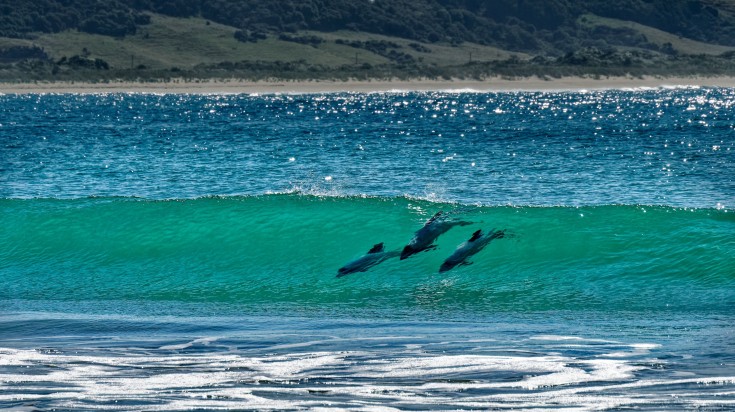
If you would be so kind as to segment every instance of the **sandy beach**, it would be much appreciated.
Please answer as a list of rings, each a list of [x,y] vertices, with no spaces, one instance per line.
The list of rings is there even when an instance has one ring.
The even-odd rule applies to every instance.
[[[691,86],[716,87],[735,87],[735,77],[649,77],[640,78],[630,77],[610,77],[606,78],[566,77],[557,79],[525,78],[514,79],[492,78],[483,81],[471,80],[383,80],[361,81],[247,81],[239,79],[188,81],[174,79],[166,82],[140,82],[114,81],[105,83],[73,82],[0,83],[0,93],[20,94],[47,93],[172,93],[195,94],[238,94],[242,93],[261,94],[283,93],[288,94],[312,93],[355,92],[428,91],[477,91],[482,92],[507,91],[591,90]]]

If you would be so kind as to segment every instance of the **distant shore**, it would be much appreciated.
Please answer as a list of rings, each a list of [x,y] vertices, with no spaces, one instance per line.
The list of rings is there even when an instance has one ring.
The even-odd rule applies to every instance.
[[[483,81],[473,80],[418,80],[327,81],[323,80],[305,81],[250,81],[234,79],[189,81],[175,80],[156,82],[64,82],[0,83],[0,93],[12,94],[61,93],[90,94],[107,93],[240,94],[278,94],[356,92],[360,93],[406,91],[475,91],[482,92],[505,91],[554,91],[647,88],[687,86],[718,87],[735,87],[735,77],[659,77],[645,76],[640,78],[636,77],[603,77],[597,79],[589,77],[568,77],[543,79],[535,77],[514,79],[492,78]]]

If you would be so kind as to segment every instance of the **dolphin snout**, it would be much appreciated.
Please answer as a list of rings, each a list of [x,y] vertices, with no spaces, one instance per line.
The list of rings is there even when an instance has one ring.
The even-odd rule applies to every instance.
[[[456,265],[455,263],[447,262],[445,261],[440,267],[439,272],[445,272],[455,267]]]

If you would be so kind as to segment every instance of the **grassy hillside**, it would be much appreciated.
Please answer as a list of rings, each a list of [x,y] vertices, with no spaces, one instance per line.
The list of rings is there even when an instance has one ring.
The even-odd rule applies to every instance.
[[[41,34],[34,40],[0,38],[0,47],[7,45],[36,45],[43,48],[54,61],[79,54],[91,59],[98,58],[108,62],[110,67],[120,69],[135,68],[141,65],[151,69],[190,68],[200,65],[210,65],[225,62],[253,61],[276,62],[302,61],[307,64],[334,67],[352,64],[367,64],[375,65],[391,63],[391,59],[366,49],[349,45],[354,42],[382,42],[398,46],[388,48],[409,55],[425,64],[443,66],[473,61],[503,60],[513,56],[525,58],[526,54],[509,52],[494,47],[467,43],[456,46],[445,44],[420,44],[411,40],[359,32],[345,31],[325,33],[307,31],[291,34],[295,37],[316,37],[323,40],[320,44],[314,45],[282,40],[273,35],[256,42],[241,42],[234,38],[235,28],[199,18],[176,18],[153,14],[150,23],[133,35],[118,38],[75,31],[67,31],[59,33]]]
[[[200,64],[212,64],[228,61],[258,60],[265,61],[308,59],[313,62],[332,61],[336,64],[343,64],[349,61],[349,53],[337,53],[327,50],[316,49],[299,44],[277,40],[272,37],[256,43],[244,43],[236,40],[233,35],[236,29],[232,27],[210,22],[200,18],[176,18],[152,14],[150,24],[135,34],[121,38],[117,38],[74,31],[40,35],[35,42],[48,51],[54,59],[82,54],[85,48],[91,58],[101,58],[108,62],[112,68],[127,68],[143,65],[149,68],[190,68]]]
[[[23,38],[0,37],[0,81],[69,80],[107,81],[115,79],[138,80],[162,80],[174,78],[222,78],[237,77],[255,79],[278,77],[291,79],[425,77],[457,77],[481,79],[488,76],[639,75],[735,74],[735,48],[690,39],[635,22],[588,14],[581,15],[574,23],[579,30],[617,41],[613,45],[598,38],[586,46],[554,56],[542,51],[531,53],[507,50],[488,44],[448,41],[423,42],[414,39],[350,30],[317,31],[311,30],[277,33],[246,32],[238,28],[199,17],[174,17],[149,12],[144,16],[147,22],[130,35],[116,37],[73,30],[50,33],[34,32]]]
[[[230,26],[247,33],[274,34],[308,31],[331,32],[349,30],[402,38],[425,43],[476,43],[509,50],[558,55],[602,42],[613,44],[620,42],[620,33],[613,31],[591,31],[577,23],[580,16],[587,14],[636,23],[697,41],[735,47],[735,14],[732,0],[390,0],[286,0],[272,1],[250,0],[135,0],[0,0],[0,37],[31,38],[37,33],[56,33],[68,30],[119,37],[134,35],[150,24],[150,13],[182,18],[199,17]]]
[[[733,50],[733,47],[707,43],[690,39],[647,26],[634,22],[602,17],[590,14],[584,14],[578,20],[579,26],[588,28],[592,32],[606,28],[625,32],[642,36],[642,40],[649,44],[654,45],[660,50],[673,51],[683,54],[705,54],[718,55]]]

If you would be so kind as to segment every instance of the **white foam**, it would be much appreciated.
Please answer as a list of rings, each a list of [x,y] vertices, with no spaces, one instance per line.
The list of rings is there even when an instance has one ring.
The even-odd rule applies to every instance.
[[[635,343],[628,345],[631,347],[635,349],[648,351],[660,348],[661,346],[660,344],[642,343]]]
[[[261,352],[253,357],[243,353],[128,353],[119,349],[93,355],[0,348],[0,402],[47,402],[51,408],[72,409],[115,409],[112,403],[117,400],[134,402],[118,408],[139,410],[232,409],[278,410],[282,409],[363,410],[397,410],[407,407],[421,409],[443,404],[458,409],[528,409],[558,406],[560,410],[589,410],[646,405],[665,405],[670,402],[671,388],[693,385],[713,387],[709,397],[705,399],[696,391],[676,392],[678,405],[713,407],[719,405],[733,405],[735,377],[678,377],[670,373],[660,379],[637,379],[636,374],[646,368],[630,358],[595,357],[591,359],[579,359],[571,356],[527,353],[523,355],[426,353],[420,345],[412,345],[407,349],[344,351],[316,351],[273,355]],[[659,347],[652,344],[632,344],[630,354]],[[210,342],[215,338],[203,338],[179,345],[168,345],[166,351],[196,343]],[[558,342],[580,341],[568,336]],[[281,349],[294,349],[298,346],[283,345]]]
[[[375,378],[393,377],[398,378],[440,377],[449,373],[454,374],[462,374],[483,372],[488,373],[503,371],[514,371],[530,373],[558,372],[564,368],[560,358],[550,357],[537,357],[533,358],[505,356],[469,355],[448,355],[444,356],[414,357],[402,359],[376,360],[369,361],[353,369],[353,373],[362,377]]]
[[[219,338],[211,337],[206,338],[200,338],[186,343],[173,345],[168,345],[162,346],[158,349],[165,350],[181,350],[189,348],[197,344],[202,344],[207,345],[217,340]]]
[[[592,339],[575,336],[553,335],[537,335],[529,338],[529,340],[538,340],[555,342],[560,341],[572,341],[585,342],[608,343],[619,343],[614,341],[599,339]]]

